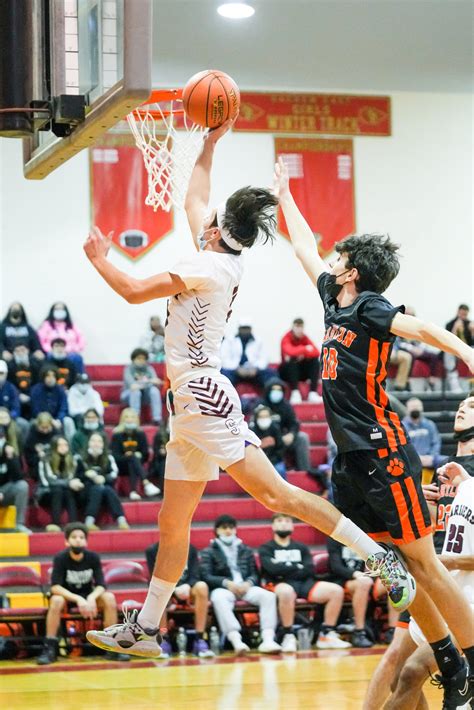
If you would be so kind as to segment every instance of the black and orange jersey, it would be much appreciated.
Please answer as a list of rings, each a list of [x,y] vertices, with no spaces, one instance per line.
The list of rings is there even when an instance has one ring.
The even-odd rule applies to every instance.
[[[451,505],[457,492],[452,485],[439,482],[435,473],[434,482],[438,484],[440,489],[440,497],[437,502],[436,522],[434,536],[434,543],[436,552],[440,554],[442,550],[443,546],[449,518],[451,511]],[[457,463],[464,467],[469,474],[474,477],[474,455],[468,455],[464,456],[452,456],[449,460]]]
[[[331,432],[340,453],[358,450],[378,449],[382,457],[407,442],[406,434],[397,414],[392,411],[384,387],[391,350],[395,338],[390,332],[391,323],[397,312],[404,312],[404,306],[394,307],[381,295],[370,291],[361,292],[350,306],[340,307],[336,299],[330,296],[327,290],[329,273],[325,272],[318,278],[317,287],[323,302],[325,317],[325,332],[321,353],[321,375],[326,416]]]

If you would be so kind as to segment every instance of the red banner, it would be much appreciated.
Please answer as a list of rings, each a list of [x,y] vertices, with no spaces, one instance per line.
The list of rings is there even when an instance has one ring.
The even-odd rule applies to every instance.
[[[336,242],[355,231],[354,179],[353,174],[353,144],[351,139],[275,138],[275,157],[282,156],[289,169],[291,191],[300,210],[315,234],[321,255],[325,256],[331,253]],[[284,235],[288,236],[287,226],[280,210],[278,220],[278,228]]]
[[[134,261],[147,252],[173,229],[173,215],[160,209],[154,212],[152,208],[145,205],[145,200],[148,191],[147,174],[141,153],[136,147],[128,145],[115,145],[105,137],[104,145],[91,148],[91,168],[93,215],[93,221],[105,234],[113,230],[113,245]]]
[[[364,96],[329,94],[257,93],[245,93],[241,93],[241,103],[239,117],[235,126],[236,131],[258,131],[278,133],[358,135],[377,136],[391,136],[391,114],[390,97],[382,96]]]

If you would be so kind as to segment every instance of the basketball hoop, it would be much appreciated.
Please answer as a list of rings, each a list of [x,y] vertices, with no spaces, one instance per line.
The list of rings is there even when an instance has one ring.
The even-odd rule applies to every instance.
[[[181,90],[159,90],[153,92],[144,104],[137,108],[126,117],[137,146],[141,151],[148,176],[148,193],[144,203],[156,211],[159,207],[168,212],[173,205],[179,208],[183,207],[189,180],[199,151],[202,145],[205,129],[189,122],[183,108]]]

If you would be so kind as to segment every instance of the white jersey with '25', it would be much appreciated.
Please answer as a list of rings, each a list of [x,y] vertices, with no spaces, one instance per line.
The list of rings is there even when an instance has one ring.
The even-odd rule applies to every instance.
[[[452,503],[442,553],[443,555],[462,556],[474,556],[474,477],[464,481],[458,486],[455,498]],[[450,572],[462,589],[470,604],[474,606],[474,570],[463,570],[457,569]]]

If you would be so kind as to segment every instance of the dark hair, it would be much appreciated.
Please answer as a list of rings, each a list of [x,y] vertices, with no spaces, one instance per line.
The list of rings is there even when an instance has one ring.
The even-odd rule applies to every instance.
[[[470,309],[468,305],[466,304],[461,304],[458,306],[458,310],[462,309],[465,310],[469,311]]]
[[[17,302],[13,302],[8,309],[4,320],[8,322],[10,322],[10,318],[13,305],[18,305],[21,312],[21,323],[23,324],[27,324],[28,320],[24,309],[21,303]]]
[[[43,382],[45,378],[48,373],[53,372],[57,380],[58,376],[58,368],[53,364],[45,364],[41,369],[39,375],[40,381]]]
[[[292,521],[294,520],[292,516],[292,515],[285,513],[280,512],[276,512],[272,514],[271,520],[272,522],[276,519],[280,517],[290,518]]]
[[[133,350],[130,357],[132,361],[137,357],[141,355],[145,357],[148,361],[149,355],[149,354],[147,350],[143,348],[138,347]]]
[[[109,465],[109,456],[108,443],[106,438],[104,434],[98,431],[92,431],[88,437],[82,455],[82,459],[86,467],[92,464],[94,460],[88,451],[90,440],[92,436],[98,436],[102,439],[104,448],[102,453],[98,460],[98,464],[102,470],[106,470]]]
[[[70,522],[65,526],[64,531],[64,535],[66,540],[68,540],[72,533],[76,530],[81,530],[85,534],[86,540],[88,537],[88,530],[85,524],[81,522]]]
[[[304,325],[304,320],[302,318],[298,317],[294,319],[293,322],[294,325]]]
[[[218,527],[220,527],[224,525],[228,525],[233,527],[237,527],[237,522],[235,518],[227,514],[222,514],[224,515],[220,515],[215,521],[214,526],[215,531]]]
[[[73,326],[73,324],[68,307],[64,302],[60,301],[61,302],[56,302],[52,305],[48,314],[46,320],[50,323],[51,327],[54,327],[55,320],[53,314],[53,312],[57,303],[62,303],[66,312],[65,325],[66,323],[66,329],[71,329]]]
[[[66,345],[66,342],[64,338],[60,337],[55,337],[51,342],[51,346],[53,346],[56,344],[61,344]]]
[[[350,235],[336,245],[336,251],[340,254],[347,254],[346,269],[356,268],[359,272],[355,284],[358,292],[371,291],[378,293],[383,293],[397,275],[400,268],[399,259],[397,253],[399,246],[391,241],[388,235],[374,234]]]
[[[252,247],[260,235],[264,244],[274,239],[276,224],[276,208],[278,200],[269,189],[246,186],[233,193],[226,201],[223,225],[230,233],[233,238],[245,247]]]

